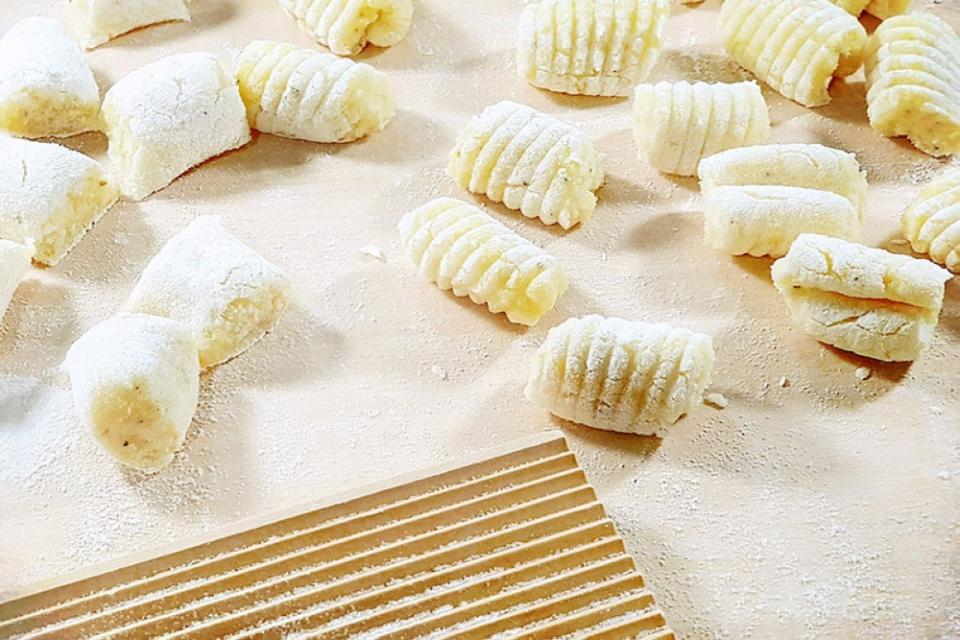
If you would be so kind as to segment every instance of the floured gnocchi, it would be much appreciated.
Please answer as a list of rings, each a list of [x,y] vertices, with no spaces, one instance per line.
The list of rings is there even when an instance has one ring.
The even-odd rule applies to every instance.
[[[135,200],[140,200],[169,184],[182,173],[208,159],[245,144],[251,139],[245,109],[234,77],[226,72],[212,55],[205,53],[187,53],[173,55],[147,65],[126,76],[109,89],[104,99],[102,112],[109,141],[108,153],[123,194]]]
[[[621,432],[649,435],[676,421],[699,405],[710,379],[715,358],[712,340],[709,336],[660,324],[653,324],[591,315],[570,319],[552,329],[534,357],[525,393],[529,400],[562,418],[596,428]]]
[[[218,216],[201,216],[168,241],[148,264],[124,307],[129,311],[157,315],[181,322],[191,330],[198,344],[200,365],[206,369],[231,359],[249,348],[273,327],[288,304],[289,282],[287,275],[230,234]]]
[[[68,352],[63,367],[70,377],[75,410],[103,448],[122,464],[147,472],[157,471],[168,465],[183,442],[197,407],[200,372],[197,345],[188,327],[168,319],[147,315],[121,313],[93,327],[74,343]]]
[[[34,250],[32,246],[20,244],[8,240],[0,239],[0,321],[2,321],[13,295],[30,265]]]
[[[24,244],[32,243],[35,248],[34,261],[50,266],[55,265],[75,246],[88,230],[118,199],[119,189],[97,162],[80,153],[54,143],[47,143],[0,136],[0,237]]]
[[[946,266],[953,273],[960,273],[960,169],[953,169],[925,187],[914,202],[908,207],[901,218],[901,230],[915,252],[928,254],[933,261]]]
[[[487,108],[469,123],[459,137],[449,159],[448,174],[462,187],[474,193],[486,195],[491,201],[503,203],[509,209],[518,210],[527,217],[540,219],[544,224],[558,224],[566,230],[589,220],[596,205],[595,191],[601,186],[604,177],[601,158],[585,135],[576,128],[521,104],[504,101]]]
[[[81,48],[66,32],[56,20],[38,17],[32,17],[19,22],[9,29],[0,40],[0,128],[15,135],[29,138],[52,137],[65,137],[97,129],[99,125],[100,98],[99,89]]]
[[[849,76],[860,68],[867,39],[866,31],[856,18],[827,0],[727,0],[721,5],[720,30],[726,49],[737,62],[784,96],[807,107],[822,106],[830,102],[828,88],[832,78]]]
[[[929,262],[820,235],[805,234],[798,237],[785,257],[774,263],[772,270],[774,283],[784,296],[794,321],[808,334],[822,342],[865,356],[885,361],[907,361],[916,359],[930,341],[937,324],[944,297],[944,284],[950,277],[950,273]]]
[[[82,44],[90,50],[116,37],[142,27],[159,23],[173,21],[186,21],[191,18],[187,4],[190,0],[67,0],[71,13],[71,21],[80,34]]]
[[[338,55],[352,55],[358,53],[368,43],[380,47],[390,47],[401,41],[409,30],[413,14],[413,0],[279,0],[280,5],[293,17],[304,31]]]
[[[869,124],[876,130],[887,137],[906,136],[919,149],[933,156],[947,156],[960,151],[960,39],[949,25],[934,15],[918,13],[893,17],[883,22],[870,38],[865,59]]]
[[[849,200],[832,192],[798,187],[758,185],[718,187],[709,191],[704,197],[705,239],[710,246],[731,255],[743,255],[780,257],[786,254],[794,240],[802,233],[815,233],[852,240],[858,239],[861,231],[860,214]]]
[[[557,259],[504,226],[479,208],[453,198],[438,198],[404,215],[399,224],[400,236],[406,252],[422,274],[443,290],[452,290],[458,297],[468,296],[474,303],[485,304],[492,313],[505,313],[509,321],[529,326],[536,324],[544,314],[553,308],[568,286],[567,278]]]
[[[534,86],[560,93],[600,96],[629,96],[636,83],[645,79],[658,58],[663,43],[666,24],[670,14],[670,0],[543,0],[525,5],[520,17],[517,49],[518,73]]]
[[[639,157],[663,172],[687,176],[696,175],[698,166],[702,158],[730,148],[765,143],[769,139],[770,127],[768,109],[758,85],[753,82],[707,84],[702,82],[691,83],[680,81],[636,86],[633,109],[634,138],[637,144]]]
[[[738,185],[772,185],[802,187],[829,191],[845,197],[850,200],[862,217],[865,211],[867,188],[866,174],[862,171],[855,155],[848,152],[817,144],[775,144],[753,146],[731,149],[703,159],[698,170],[702,192],[706,193],[717,186]]]
[[[266,41],[253,41],[244,48],[239,58],[237,76],[241,96],[245,104],[250,125],[257,130],[287,137],[328,143],[352,141],[382,129],[395,115],[395,104],[386,75],[365,64],[288,44]]]

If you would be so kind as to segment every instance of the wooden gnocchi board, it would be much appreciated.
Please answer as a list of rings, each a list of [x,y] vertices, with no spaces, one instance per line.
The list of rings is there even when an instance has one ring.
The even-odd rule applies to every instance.
[[[496,452],[421,474],[416,474],[241,524],[205,536],[96,567],[0,605],[0,637],[25,638],[221,638],[321,637],[326,638],[488,638],[504,632],[515,638],[637,638],[665,640],[674,638],[615,528],[562,436],[554,432]]]

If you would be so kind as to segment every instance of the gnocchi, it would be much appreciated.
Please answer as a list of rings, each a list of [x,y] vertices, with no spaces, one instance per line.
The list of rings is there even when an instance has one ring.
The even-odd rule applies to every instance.
[[[786,256],[773,264],[772,274],[775,285],[784,296],[793,318],[804,331],[822,342],[868,357],[886,361],[906,361],[915,359],[929,343],[938,321],[949,273],[929,262],[820,235],[803,234],[794,242]]]
[[[915,252],[929,254],[930,258],[939,264],[945,265],[951,272],[960,273],[960,169],[953,169],[924,188],[917,199],[908,207],[901,218],[901,227],[903,233]]]
[[[864,10],[871,0],[831,0],[835,5],[855,16],[859,16]]]
[[[847,77],[859,69],[867,39],[866,31],[856,18],[827,0],[727,0],[721,5],[720,20],[721,35],[727,50],[736,61],[784,96],[808,107],[822,106],[830,102],[828,88],[833,76]]]
[[[399,224],[401,239],[407,254],[422,274],[443,290],[452,290],[458,297],[468,296],[474,303],[485,304],[492,313],[505,313],[510,322],[530,326],[536,324],[544,314],[553,308],[568,286],[567,277],[557,259],[518,235],[475,206],[450,198],[438,198],[404,215]]]
[[[275,325],[288,303],[290,285],[286,274],[230,234],[218,216],[201,216],[168,241],[148,264],[129,297],[125,310],[169,318],[187,325],[198,343],[200,367],[207,369],[230,359],[247,350]]]
[[[389,47],[398,43],[406,36],[411,24],[413,13],[413,0],[279,0],[280,5],[295,19],[300,27],[312,37],[338,55],[353,55],[362,50],[367,43],[380,47]]]
[[[867,100],[869,121],[874,130],[888,137],[905,136],[920,150],[933,156],[946,156],[960,151],[960,39],[950,26],[936,16],[918,13],[893,17],[883,22],[870,38],[866,55]]]
[[[50,266],[56,265],[80,240],[91,226],[104,215],[119,197],[119,189],[97,162],[80,153],[57,144],[0,136],[0,228],[0,237],[20,243],[35,245],[35,261]]]
[[[92,49],[116,37],[142,27],[159,23],[173,21],[186,21],[191,18],[187,4],[189,0],[67,0],[71,10],[71,21],[78,29],[83,45],[88,49]]]
[[[552,329],[534,357],[525,394],[530,401],[565,419],[599,429],[647,435],[655,434],[665,425],[672,424],[701,403],[710,378],[715,358],[712,340],[709,336],[669,326],[591,315],[579,318],[572,318]]]
[[[256,40],[247,45],[240,54],[237,76],[241,96],[246,107],[250,126],[261,131],[287,137],[327,143],[352,141],[382,129],[395,115],[395,104],[386,76],[369,65],[282,43]]]
[[[637,144],[639,157],[663,172],[686,176],[696,175],[700,159],[733,147],[766,143],[769,137],[770,127],[768,109],[758,85],[753,82],[707,84],[702,82],[692,83],[682,81],[640,85],[636,87],[633,109],[634,137]]]
[[[848,198],[863,218],[865,210],[867,187],[866,174],[862,171],[854,154],[817,144],[777,144],[744,147],[727,150],[704,159],[700,164],[698,171],[701,189],[704,194],[716,187],[730,185],[772,185],[802,187],[829,191]]]
[[[121,313],[93,327],[77,340],[68,351],[63,368],[69,374],[75,410],[103,448],[120,463],[147,472],[155,472],[168,465],[183,442],[197,407],[200,372],[197,345],[188,327],[168,319],[147,315]]]
[[[770,256],[776,258],[785,255],[795,239],[802,233],[815,233],[853,240],[858,239],[861,229],[859,213],[848,199],[828,191],[786,186],[749,185],[716,187],[704,197],[705,238],[707,243],[716,249],[732,255]]]
[[[138,201],[166,186],[184,172],[210,158],[245,144],[251,139],[245,109],[234,78],[226,73],[214,57],[206,53],[187,53],[173,55],[149,64],[122,78],[105,95],[102,111],[109,140],[108,153],[124,195]]]
[[[484,194],[492,201],[502,203],[509,209],[518,210],[527,217],[540,219],[544,224],[559,224],[564,230],[589,220],[596,205],[595,192],[604,180],[601,158],[585,135],[576,128],[521,104],[504,101],[487,108],[470,122],[460,135],[450,155],[448,172],[457,184],[473,193]]]
[[[98,86],[81,48],[66,32],[57,20],[37,17],[30,17],[14,25],[0,39],[0,128],[15,135],[29,138],[52,137],[65,137],[97,129],[99,125],[100,95]]]
[[[913,0],[871,0],[865,10],[872,15],[882,20],[897,15],[906,13],[910,10]]]
[[[670,0],[543,0],[525,5],[520,18],[517,50],[518,74],[534,86],[560,93],[599,96],[628,96],[636,83],[645,79],[658,58],[664,40],[665,26],[670,14]]]
[[[30,265],[33,254],[33,247],[16,243],[8,240],[0,239],[0,321],[2,321],[13,295]]]

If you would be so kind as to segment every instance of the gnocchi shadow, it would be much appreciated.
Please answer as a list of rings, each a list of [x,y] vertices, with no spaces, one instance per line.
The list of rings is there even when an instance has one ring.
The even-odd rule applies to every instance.
[[[313,381],[336,374],[347,349],[347,342],[344,335],[330,326],[320,321],[307,310],[297,305],[293,305],[285,311],[275,327],[247,351],[220,365],[204,375],[205,379],[215,381],[217,386],[232,386],[256,389]]]
[[[72,281],[95,284],[109,282],[132,281],[137,278],[145,265],[159,248],[152,228],[146,223],[139,204],[122,198],[103,216],[69,254],[57,265],[56,270]]]
[[[248,417],[252,413],[250,404],[239,390],[228,385],[211,384],[209,380],[202,379],[198,407],[184,443],[169,466],[153,474],[148,474],[124,467],[119,467],[125,479],[142,499],[158,510],[171,512],[190,521],[213,514],[233,520],[249,507],[250,482],[248,471],[251,467],[246,436],[260,426],[251,424]]]

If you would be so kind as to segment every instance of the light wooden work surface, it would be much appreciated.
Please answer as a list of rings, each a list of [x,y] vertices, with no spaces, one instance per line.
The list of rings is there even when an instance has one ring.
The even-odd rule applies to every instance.
[[[401,112],[385,132],[357,145],[323,146],[260,135],[248,146],[196,169],[143,203],[120,202],[57,268],[31,271],[4,320],[0,350],[0,590],[13,593],[36,580],[191,535],[559,426],[566,434],[674,629],[685,638],[960,637],[960,585],[960,285],[950,282],[942,322],[932,346],[915,365],[881,365],[822,347],[793,328],[767,274],[768,260],[726,258],[703,246],[696,181],[663,177],[634,158],[629,100],[560,97],[531,88],[514,75],[513,34],[521,3],[511,0],[417,0],[413,30],[403,44],[361,56],[390,75]],[[118,309],[142,268],[164,242],[199,214],[221,214],[238,236],[292,273],[295,304],[273,333],[248,353],[204,377],[200,409],[186,444],[171,467],[149,478],[122,470],[97,448],[72,415],[67,385],[56,369],[70,343],[93,324]],[[437,195],[469,198],[444,176],[445,157],[458,131],[481,107],[501,99],[521,101],[582,126],[605,155],[608,176],[595,217],[585,228],[563,233],[491,205],[494,216],[564,260],[573,288],[537,328],[525,330],[439,291],[414,272],[400,253],[395,226],[403,212]],[[522,398],[528,360],[549,329],[570,316],[592,312],[679,324],[715,336],[718,359],[714,388],[731,399],[725,411],[702,407],[661,440],[610,434],[555,421]],[[942,163],[872,132],[865,123],[862,73],[833,88],[834,103],[812,112],[768,92],[775,142],[816,141],[856,151],[870,175],[867,243],[884,246],[897,234],[897,215]],[[225,59],[251,38],[269,38],[311,44],[272,0],[195,0],[192,23],[157,26],[117,40],[88,56],[103,89],[143,63],[180,51],[211,50]],[[675,9],[664,54],[651,78],[731,80],[748,77],[724,56],[716,34],[717,0]],[[52,12],[53,4],[10,0],[0,5],[0,30],[27,14]],[[916,0],[960,29],[958,3]],[[106,141],[87,134],[69,144],[101,158]],[[387,262],[364,259],[357,250],[371,243],[385,251]],[[873,369],[866,382],[854,375],[861,365]]]

